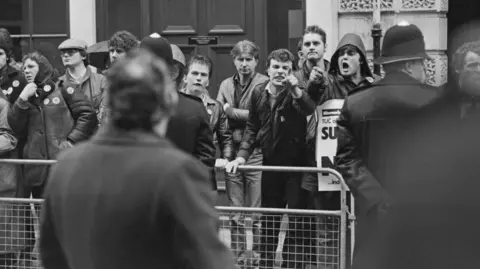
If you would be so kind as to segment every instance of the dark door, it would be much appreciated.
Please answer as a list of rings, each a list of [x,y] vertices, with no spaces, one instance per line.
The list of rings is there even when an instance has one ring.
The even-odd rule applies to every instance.
[[[167,37],[171,43],[177,44],[187,56],[194,54],[208,55],[214,63],[213,73],[209,89],[212,98],[216,98],[219,86],[222,80],[234,74],[235,70],[230,56],[230,52],[235,43],[244,39],[248,39],[257,43],[263,51],[266,51],[264,13],[265,0],[188,0],[160,1],[151,1],[151,31],[160,33],[160,35]],[[218,38],[218,45],[188,45],[188,37],[209,36]]]
[[[302,36],[305,25],[305,0],[267,0],[267,10],[268,18],[267,22],[268,34],[268,51],[270,52],[276,49],[285,48],[296,54],[297,46],[298,42]]]
[[[108,39],[110,35],[119,30],[125,29],[130,31],[141,38],[155,31],[165,37],[172,43],[177,44],[185,54],[187,61],[189,56],[196,53],[208,55],[214,63],[214,70],[209,89],[212,98],[216,98],[219,85],[222,80],[234,74],[235,70],[230,56],[230,52],[235,43],[244,39],[248,39],[257,43],[261,50],[260,66],[264,66],[265,59],[267,54],[266,43],[266,0],[130,0],[97,0],[97,25],[99,29],[99,40]],[[188,37],[205,36],[218,37],[218,45],[188,45]]]

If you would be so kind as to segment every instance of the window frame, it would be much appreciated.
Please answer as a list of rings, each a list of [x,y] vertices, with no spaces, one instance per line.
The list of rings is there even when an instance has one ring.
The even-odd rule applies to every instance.
[[[27,21],[27,30],[28,34],[12,34],[11,37],[14,38],[28,38],[29,50],[30,51],[34,50],[33,44],[34,46],[34,38],[63,38],[67,39],[70,38],[70,11],[69,13],[70,1],[68,0],[64,0],[66,5],[66,10],[64,11],[66,14],[66,20],[65,24],[68,26],[66,33],[58,34],[53,34],[33,33],[33,29],[34,29],[33,25],[34,21],[33,22],[34,17],[33,2],[34,0],[19,0],[22,1],[26,1],[27,3],[28,16]],[[35,0],[40,2],[42,0]]]

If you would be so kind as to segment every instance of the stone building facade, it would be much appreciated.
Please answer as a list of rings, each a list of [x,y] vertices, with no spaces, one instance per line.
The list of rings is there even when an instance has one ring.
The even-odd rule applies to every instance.
[[[447,45],[448,41],[447,24],[448,0],[381,0],[381,24],[384,33],[391,26],[402,20],[415,24],[421,29],[425,37],[427,50],[432,59],[427,61],[428,83],[434,85],[440,85],[447,82],[448,72]],[[307,14],[306,19],[308,24],[317,24],[325,28],[327,33],[330,37],[327,42],[329,42],[328,52],[330,56],[335,49],[337,41],[345,34],[353,32],[361,36],[366,46],[371,62],[373,47],[373,41],[371,35],[371,30],[373,23],[373,16],[374,8],[377,4],[377,0],[307,0],[306,4]]]

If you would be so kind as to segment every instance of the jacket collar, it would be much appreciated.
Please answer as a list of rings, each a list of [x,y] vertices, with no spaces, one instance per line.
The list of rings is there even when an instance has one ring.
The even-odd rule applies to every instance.
[[[78,85],[80,85],[84,83],[86,81],[91,78],[92,73],[91,69],[87,66],[86,68],[86,72]],[[77,84],[75,78],[73,78],[71,74],[67,69],[64,76],[67,82],[69,83],[73,83]]]
[[[124,131],[117,128],[111,124],[107,123],[101,127],[91,140],[95,143],[103,144],[130,145],[132,144],[140,146],[149,146],[170,147],[174,146],[164,137],[162,137],[152,132],[140,131]]]
[[[424,85],[410,76],[402,72],[393,72],[385,75],[385,77],[377,84],[382,85]]]
[[[207,105],[216,105],[216,101],[211,98],[208,94],[205,94],[204,97],[204,103]]]
[[[233,81],[239,85],[240,85],[240,80],[238,72],[233,75]],[[254,70],[250,76],[247,85],[254,79],[257,73]]]
[[[1,70],[0,71],[0,84],[8,80],[12,77],[14,77],[18,75],[19,73],[19,71],[13,68],[8,65],[7,65]]]

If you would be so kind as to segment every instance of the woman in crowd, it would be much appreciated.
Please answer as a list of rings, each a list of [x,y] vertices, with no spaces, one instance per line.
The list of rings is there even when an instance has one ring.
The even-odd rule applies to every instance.
[[[53,75],[54,70],[48,59],[38,52],[33,52],[26,55],[23,60],[23,73],[28,83],[24,88],[10,110],[8,117],[8,122],[17,136],[25,138],[25,144],[23,150],[23,159],[54,159],[60,150],[71,146],[76,143],[87,139],[92,135],[97,123],[95,112],[84,95],[70,87],[66,87],[62,80],[58,81]],[[34,198],[40,198],[48,171],[48,167],[39,165],[24,165],[23,170],[24,180]]]
[[[38,52],[32,52],[24,56],[22,70],[28,84],[23,89],[8,113],[8,122],[18,139],[22,141],[22,159],[55,159],[58,153],[63,149],[71,147],[76,143],[89,138],[93,133],[98,123],[95,111],[84,94],[69,87],[61,80],[57,80],[53,67],[46,57]],[[48,175],[49,167],[44,165],[22,165],[21,169],[23,185],[21,196],[27,198],[42,198],[46,179]],[[24,251],[22,259],[31,260],[36,258],[30,256],[35,244],[33,223],[27,224],[28,236],[28,247]]]
[[[16,149],[18,141],[8,123],[7,118],[9,107],[9,103],[8,98],[14,98],[17,89],[21,89],[26,83],[21,73],[14,68],[10,66],[13,46],[10,36],[0,31],[0,158],[5,159],[18,157]],[[10,268],[14,263],[16,253],[25,247],[25,239],[20,236],[21,229],[25,226],[20,224],[25,218],[20,218],[18,205],[2,202],[0,205],[0,268]],[[17,196],[17,189],[19,186],[19,166],[11,164],[0,164],[0,198],[13,198]]]

